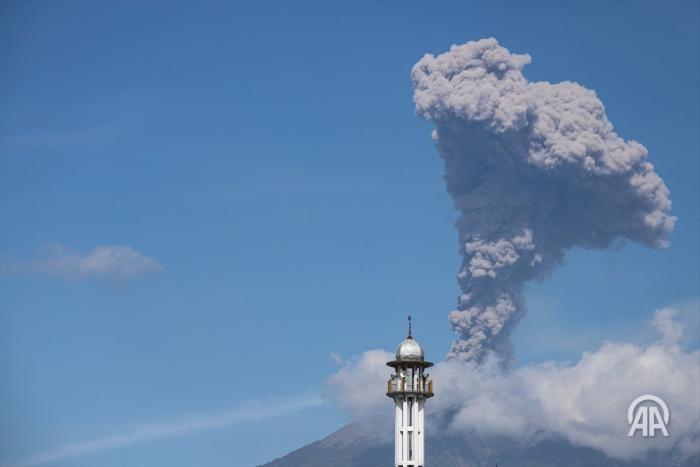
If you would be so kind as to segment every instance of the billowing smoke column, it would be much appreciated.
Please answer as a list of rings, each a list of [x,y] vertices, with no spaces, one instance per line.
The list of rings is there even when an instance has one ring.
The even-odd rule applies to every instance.
[[[453,345],[447,359],[482,360],[490,349],[512,364],[511,331],[527,311],[522,290],[524,282],[549,275],[563,260],[566,249],[576,246],[588,249],[610,247],[618,236],[656,248],[667,246],[666,237],[672,230],[676,218],[667,214],[671,206],[668,189],[647,161],[647,150],[639,143],[620,139],[607,119],[603,105],[594,92],[574,83],[527,82],[520,70],[531,61],[530,56],[512,54],[493,38],[451,47],[450,51],[437,57],[428,54],[413,67],[412,76],[417,115],[435,123],[433,137],[444,163],[447,189],[461,215],[456,223],[463,260],[458,278],[463,294],[449,317],[452,329],[462,335]]]

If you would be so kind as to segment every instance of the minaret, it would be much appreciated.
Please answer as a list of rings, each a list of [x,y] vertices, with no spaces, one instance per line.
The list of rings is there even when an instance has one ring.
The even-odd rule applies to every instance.
[[[396,359],[386,364],[395,369],[395,373],[388,382],[388,391],[386,395],[394,399],[396,408],[395,413],[395,467],[424,467],[424,407],[426,399],[433,396],[433,383],[423,371],[434,364],[424,361],[424,352],[421,346],[413,339],[411,329],[411,317],[408,316],[409,330],[408,337],[397,348],[395,354]]]

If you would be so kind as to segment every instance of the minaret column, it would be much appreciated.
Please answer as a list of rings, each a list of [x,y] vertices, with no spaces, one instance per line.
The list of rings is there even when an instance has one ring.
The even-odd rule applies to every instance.
[[[401,437],[402,435],[402,406],[400,406],[398,398],[395,401],[395,459],[399,459],[401,455],[401,451],[402,441]]]
[[[417,442],[416,442],[418,450],[416,459],[419,465],[424,465],[424,407],[425,399],[421,398],[423,399],[418,399],[417,408],[417,433],[416,431]]]
[[[402,405],[403,407],[403,414],[402,439],[402,451],[401,462],[404,463],[409,460],[408,451],[409,453],[408,426],[409,415],[408,408],[408,397],[403,397]]]

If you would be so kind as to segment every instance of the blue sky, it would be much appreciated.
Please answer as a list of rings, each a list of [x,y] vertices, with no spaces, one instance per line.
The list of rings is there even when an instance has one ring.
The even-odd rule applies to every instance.
[[[265,462],[322,437],[349,420],[330,403],[317,404],[319,390],[338,366],[328,355],[336,351],[344,360],[371,348],[391,349],[405,337],[405,315],[413,314],[415,335],[433,362],[442,359],[454,337],[446,320],[460,293],[455,278],[459,265],[454,211],[442,179],[443,167],[430,136],[432,125],[415,117],[409,70],[426,53],[443,53],[452,45],[492,36],[513,52],[531,54],[533,61],[523,72],[530,81],[575,81],[597,92],[618,135],[646,145],[649,158],[670,189],[677,223],[669,249],[653,250],[629,242],[619,251],[569,251],[568,262],[547,282],[530,285],[527,295],[531,310],[512,336],[519,363],[574,359],[605,340],[646,340],[646,325],[655,309],[678,303],[691,317],[700,297],[699,85],[700,79],[698,2],[533,3],[347,3],[3,2],[0,6],[0,249],[4,269],[0,299],[0,462],[7,465],[70,445],[157,424],[182,427],[184,432],[49,461],[46,465],[250,465]],[[88,255],[98,246],[124,245],[160,264],[120,277],[41,266],[47,255]],[[185,429],[192,413],[212,420],[245,408],[260,411],[207,429]],[[264,416],[267,407],[279,407],[280,417]],[[301,400],[302,410],[284,408]]]

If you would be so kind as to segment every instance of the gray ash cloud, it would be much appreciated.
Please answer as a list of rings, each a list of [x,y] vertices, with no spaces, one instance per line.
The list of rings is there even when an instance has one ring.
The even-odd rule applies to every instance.
[[[521,71],[531,60],[529,55],[512,54],[492,38],[457,46],[438,56],[427,55],[413,67],[412,76],[417,115],[434,123],[433,139],[444,162],[446,187],[460,216],[456,223],[463,260],[457,279],[463,292],[457,308],[449,316],[452,329],[461,335],[453,344],[447,359],[482,361],[490,350],[512,363],[511,331],[527,311],[522,289],[525,282],[548,276],[564,259],[567,248],[601,249],[611,247],[619,237],[657,248],[668,246],[666,239],[677,219],[667,213],[671,207],[668,189],[647,160],[647,148],[634,141],[625,141],[615,133],[595,92],[574,83],[528,82]]]

